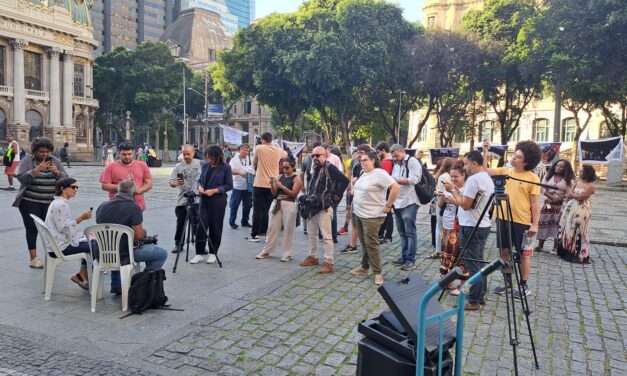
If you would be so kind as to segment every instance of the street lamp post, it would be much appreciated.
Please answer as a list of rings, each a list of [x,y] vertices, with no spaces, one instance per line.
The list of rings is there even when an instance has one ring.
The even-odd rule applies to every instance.
[[[561,115],[561,91],[560,72],[555,73],[555,96],[554,117],[553,138],[553,142],[560,142]],[[565,30],[563,26],[561,26],[557,29],[561,32]],[[561,41],[561,34],[560,39]]]
[[[398,117],[398,125],[395,136],[396,138],[396,142],[400,142],[400,138],[401,120],[402,98],[402,96],[405,92],[402,90],[398,90],[399,94],[399,98]]]
[[[128,141],[130,141],[130,116],[131,112],[126,110],[125,132],[125,139]]]

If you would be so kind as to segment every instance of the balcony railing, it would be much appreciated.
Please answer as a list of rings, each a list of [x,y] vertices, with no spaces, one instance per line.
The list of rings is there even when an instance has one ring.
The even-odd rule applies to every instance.
[[[0,95],[3,96],[13,96],[13,87],[5,86],[0,86]]]
[[[95,107],[98,108],[99,104],[98,100],[91,98],[83,97],[73,96],[73,102],[74,104],[87,105],[91,107]]]
[[[49,92],[41,91],[26,89],[25,94],[26,92],[26,97],[27,99],[31,99],[49,101]]]

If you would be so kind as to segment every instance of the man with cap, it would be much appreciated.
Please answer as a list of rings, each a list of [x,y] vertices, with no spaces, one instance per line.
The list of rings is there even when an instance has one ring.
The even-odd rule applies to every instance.
[[[395,163],[392,172],[392,177],[400,186],[400,191],[394,205],[394,211],[398,233],[401,240],[401,255],[392,264],[401,265],[401,269],[408,271],[415,268],[415,259],[417,246],[416,225],[416,216],[419,204],[419,200],[415,191],[415,185],[418,184],[422,176],[422,167],[419,161],[415,158],[409,156],[400,144],[394,144],[389,148]]]

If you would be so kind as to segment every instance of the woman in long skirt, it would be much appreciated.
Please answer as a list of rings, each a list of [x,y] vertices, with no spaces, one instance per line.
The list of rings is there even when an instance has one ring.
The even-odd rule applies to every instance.
[[[557,247],[557,238],[559,230],[559,224],[564,197],[568,190],[570,190],[574,184],[574,173],[571,164],[567,160],[561,159],[551,165],[543,179],[542,183],[546,185],[556,186],[557,189],[542,188],[542,192],[544,200],[544,204],[541,210],[539,222],[539,229],[537,234],[538,244],[534,251],[541,251],[547,239],[551,239],[555,240],[551,254],[556,253]]]
[[[589,199],[595,192],[595,187],[594,182],[597,178],[594,168],[589,165],[582,165],[577,173],[579,178],[574,188],[565,195],[566,201],[563,207],[560,222],[558,253],[559,256],[568,261],[578,263],[589,263],[589,225],[591,214],[591,207]]]

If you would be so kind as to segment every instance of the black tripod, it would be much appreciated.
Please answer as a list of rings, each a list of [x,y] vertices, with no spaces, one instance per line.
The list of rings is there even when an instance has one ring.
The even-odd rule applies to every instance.
[[[520,260],[519,249],[510,249],[510,257],[501,268],[503,274],[506,291],[506,300],[508,327],[510,343],[512,347],[515,371],[515,375],[518,375],[517,347],[519,344],[512,274],[516,275],[515,276],[523,312],[525,316],[533,354],[536,369],[540,369],[535,348],[529,317],[531,313],[524,287],[520,283],[522,277],[520,269]],[[491,205],[494,201],[498,218],[509,218],[506,221],[507,236],[508,244],[512,245],[511,219],[512,215],[509,198],[504,189],[506,179],[510,178],[532,184],[536,184],[544,187],[553,189],[558,188],[553,186],[530,182],[506,176],[492,176],[495,183],[495,191],[489,198],[468,239],[462,247],[458,259],[452,267],[453,268],[459,265],[463,259],[487,263],[483,260],[476,260],[465,257],[468,245],[474,236],[479,226]],[[499,255],[503,259],[503,246],[504,234],[501,234],[501,228],[497,224],[497,236],[499,247]],[[443,290],[439,298],[441,300],[446,290]],[[505,203],[505,209],[501,204]]]
[[[186,214],[183,226],[183,231],[182,236],[177,247],[177,254],[174,266],[173,267],[173,273],[176,273],[176,271],[180,255],[183,250],[183,246],[186,245],[186,256],[185,261],[188,263],[190,243],[196,244],[196,231],[199,224],[205,230],[205,234],[207,234],[207,242],[212,250],[214,245],[208,236],[208,229],[204,224],[199,214],[199,209],[198,204],[195,203],[195,195],[188,195],[186,205]],[[220,268],[222,268],[222,264],[216,252],[215,251],[214,255]]]

